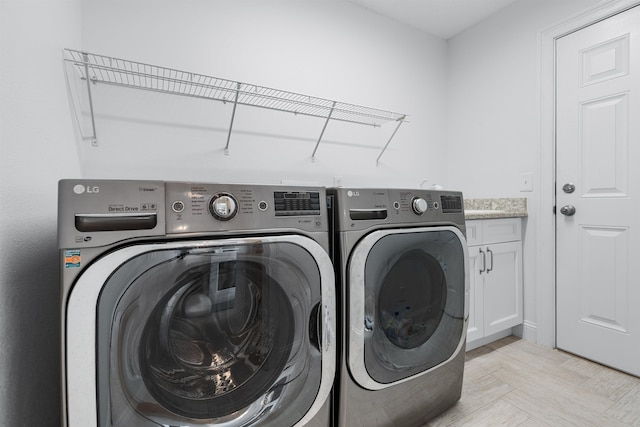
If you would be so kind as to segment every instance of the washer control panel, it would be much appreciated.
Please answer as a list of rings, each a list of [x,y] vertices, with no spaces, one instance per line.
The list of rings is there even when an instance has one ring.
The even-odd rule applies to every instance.
[[[326,217],[326,194],[324,188],[312,188],[281,186],[210,184],[166,182],[167,215],[167,233],[202,232],[224,230],[244,230],[293,228],[311,231],[321,231],[329,226]]]

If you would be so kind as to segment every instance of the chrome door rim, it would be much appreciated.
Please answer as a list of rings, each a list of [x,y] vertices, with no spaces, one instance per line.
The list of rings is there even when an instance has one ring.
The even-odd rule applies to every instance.
[[[98,298],[103,286],[110,274],[126,261],[143,253],[159,250],[268,243],[292,243],[309,252],[317,264],[320,275],[323,326],[322,331],[322,368],[320,388],[313,404],[296,426],[305,424],[313,418],[323,406],[331,391],[335,374],[336,338],[335,289],[334,270],[328,254],[316,241],[302,235],[288,235],[286,236],[263,236],[259,237],[175,242],[165,243],[143,244],[121,248],[100,258],[80,275],[70,293],[67,301],[65,327],[65,364],[74,368],[66,370],[66,385],[67,419],[69,425],[87,426],[96,425],[98,420],[96,370],[96,314]]]
[[[347,281],[349,302],[348,311],[347,346],[347,363],[353,379],[362,386],[371,390],[381,390],[429,373],[452,360],[456,357],[463,347],[466,340],[466,326],[456,349],[449,359],[441,364],[415,375],[389,383],[381,383],[372,379],[366,368],[364,360],[365,348],[365,286],[364,281],[366,260],[372,248],[379,240],[388,235],[414,233],[425,233],[443,231],[449,231],[454,233],[460,241],[464,252],[465,299],[464,306],[464,318],[465,326],[468,321],[469,309],[469,266],[466,240],[463,234],[458,228],[449,226],[439,226],[402,229],[387,229],[374,231],[366,236],[355,246],[350,255],[347,265]]]

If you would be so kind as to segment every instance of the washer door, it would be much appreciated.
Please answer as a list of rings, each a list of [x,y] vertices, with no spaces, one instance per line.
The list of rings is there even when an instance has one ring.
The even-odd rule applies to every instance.
[[[348,308],[350,324],[348,335],[348,364],[353,377],[362,387],[378,390],[426,373],[453,358],[464,346],[468,313],[468,288],[469,278],[466,240],[459,229],[452,227],[432,227],[428,228],[381,230],[369,234],[356,245],[349,260],[348,269]]]
[[[100,259],[82,274],[69,297],[67,324],[67,363],[70,425],[130,426],[163,425],[198,426],[293,425],[310,420],[328,398],[335,372],[335,301],[333,273],[328,255],[316,242],[300,236],[254,238],[131,246],[116,251]],[[96,377],[97,384],[87,380]]]

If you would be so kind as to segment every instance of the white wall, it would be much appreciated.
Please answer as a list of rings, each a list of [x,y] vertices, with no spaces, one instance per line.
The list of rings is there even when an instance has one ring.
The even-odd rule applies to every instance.
[[[61,53],[63,46],[80,44],[80,1],[26,0],[2,0],[0,7],[0,300],[0,425],[58,425],[60,410],[59,366],[60,331],[59,283],[56,240],[57,192],[57,179],[67,176],[78,176],[80,170],[64,80]]]
[[[536,271],[537,229],[539,213],[540,178],[542,171],[549,171],[554,165],[541,163],[540,147],[541,139],[540,66],[539,35],[541,31],[596,4],[600,0],[519,0],[476,26],[448,41],[448,95],[446,152],[449,166],[448,185],[462,189],[466,198],[505,197],[527,197],[529,215],[524,228],[524,264],[525,334],[529,338],[536,341],[536,304],[537,280]],[[533,172],[533,192],[520,192],[520,173]]]
[[[427,178],[432,184],[444,180],[445,94],[445,42],[372,13],[345,1],[218,1],[157,1],[149,8],[147,2],[84,2],[83,7],[83,50],[94,53],[124,58],[283,90],[408,114],[410,122],[402,125],[377,167],[376,158],[396,127],[392,122],[379,128],[330,122],[313,163],[310,158],[325,121],[241,106],[237,108],[228,157],[223,154],[232,105],[98,86],[94,94],[99,148],[84,147],[83,175],[90,177],[121,177],[242,182],[306,181],[333,186],[333,176],[343,176],[344,186],[417,186]]]

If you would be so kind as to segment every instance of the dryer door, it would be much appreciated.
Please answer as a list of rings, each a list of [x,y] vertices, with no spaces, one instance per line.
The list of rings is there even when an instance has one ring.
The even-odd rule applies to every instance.
[[[462,233],[455,227],[432,227],[426,228],[379,230],[368,235],[356,245],[349,260],[348,269],[348,313],[350,324],[347,349],[349,368],[355,380],[364,387],[375,391],[426,373],[453,358],[464,348],[468,310],[468,259],[466,241]]]
[[[69,426],[149,426],[166,425],[197,426],[294,425],[308,421],[322,407],[330,392],[335,370],[335,302],[333,272],[328,255],[316,242],[301,236],[255,238],[129,246],[104,256],[84,272],[72,289],[67,308],[67,357]]]

